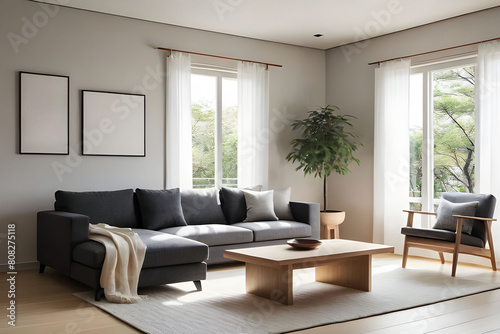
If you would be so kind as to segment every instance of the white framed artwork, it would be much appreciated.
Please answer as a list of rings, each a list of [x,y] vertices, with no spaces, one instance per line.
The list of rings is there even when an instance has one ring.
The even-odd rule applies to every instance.
[[[69,155],[69,76],[64,76],[34,73],[28,72],[19,72],[19,150],[20,154],[44,154],[65,155]]]
[[[145,137],[146,131],[145,104],[146,104],[145,95],[141,94],[133,94],[87,90],[82,90],[82,155],[142,157],[146,155]]]

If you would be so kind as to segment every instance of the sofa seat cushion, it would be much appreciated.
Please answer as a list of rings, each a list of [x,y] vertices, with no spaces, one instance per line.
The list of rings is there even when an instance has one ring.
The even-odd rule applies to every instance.
[[[294,221],[289,221],[281,220],[279,221],[248,222],[244,222],[233,224],[232,226],[242,227],[251,230],[254,235],[254,241],[262,241],[280,239],[285,239],[301,237],[310,237],[312,233],[311,225]]]
[[[410,227],[402,227],[401,233],[408,236],[420,237],[428,239],[442,240],[444,241],[455,242],[455,232],[445,230],[433,229],[420,228]],[[485,246],[484,242],[480,238],[463,233],[461,235],[461,244],[467,245],[484,248]]]
[[[106,250],[104,246],[100,243],[96,241],[90,240],[79,244],[74,248],[73,253],[73,261],[83,264],[92,268],[101,268],[103,264],[105,258]]]
[[[133,229],[139,236],[147,248],[144,261],[142,268],[149,268],[192,263],[198,263],[204,261],[208,258],[208,248],[205,244],[192,240],[156,231],[144,229]],[[104,261],[105,253],[105,247],[100,243],[92,240],[80,244],[75,247],[73,253],[73,260],[93,268],[101,268]]]
[[[254,238],[251,230],[239,227],[222,224],[209,224],[205,225],[197,225],[173,227],[160,230],[162,232],[174,235],[179,237],[183,237],[198,241],[210,246],[245,243],[252,242]]]

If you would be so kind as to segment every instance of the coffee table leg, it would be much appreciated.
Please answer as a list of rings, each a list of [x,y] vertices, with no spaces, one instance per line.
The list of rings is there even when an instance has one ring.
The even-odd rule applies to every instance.
[[[343,286],[365,291],[371,291],[371,255],[366,255],[362,256],[352,257],[336,260],[326,265],[316,267],[316,281],[321,282]]]
[[[246,264],[246,291],[249,293],[266,298],[288,305],[293,305],[293,272],[291,266],[270,267],[247,263]]]

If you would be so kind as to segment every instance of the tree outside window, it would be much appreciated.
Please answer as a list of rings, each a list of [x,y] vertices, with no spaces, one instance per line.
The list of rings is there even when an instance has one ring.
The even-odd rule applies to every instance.
[[[229,76],[225,73],[214,71],[199,71],[191,76],[192,87],[191,91],[192,99],[192,134],[193,168],[193,188],[202,188],[226,186],[231,187],[236,187],[238,166],[237,155],[237,143],[238,139],[237,130],[238,109],[237,104],[237,80],[235,75]]]
[[[410,99],[411,103],[410,128],[410,183],[409,188],[411,201],[410,208],[417,210],[432,210],[431,202],[436,209],[436,202],[432,199],[439,199],[442,192],[474,192],[475,166],[474,156],[475,148],[475,121],[474,100],[475,70],[474,66],[462,66],[449,69],[422,70],[412,75]]]

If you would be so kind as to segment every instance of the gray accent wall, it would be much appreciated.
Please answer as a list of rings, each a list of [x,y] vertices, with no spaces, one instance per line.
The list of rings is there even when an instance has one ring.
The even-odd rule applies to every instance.
[[[325,104],[325,51],[255,40],[68,8],[43,5],[28,0],[0,0],[0,241],[0,270],[6,270],[7,258],[7,224],[16,224],[16,261],[19,269],[33,267],[36,261],[36,211],[53,209],[55,191],[59,189],[72,191],[111,190],[130,188],[163,189],[165,177],[165,52],[156,50],[157,46],[280,64],[282,68],[271,67],[270,102],[270,149],[269,188],[279,189],[291,186],[293,200],[321,202],[321,181],[310,177],[306,178],[284,159],[290,149],[289,142],[293,137],[289,125],[293,119],[305,117],[306,111]],[[18,71],[63,75],[70,76],[70,156],[44,155],[19,155]],[[146,157],[81,156],[81,90],[92,90],[146,94]]]

